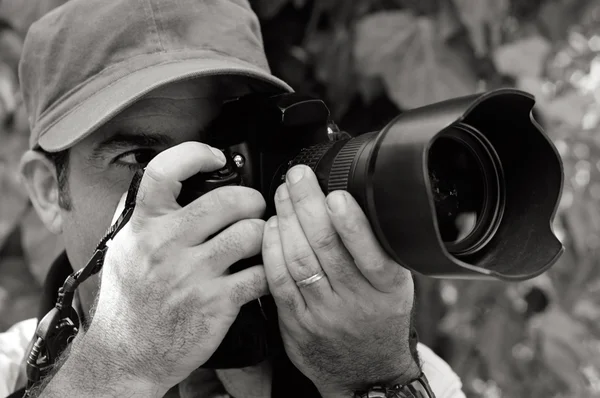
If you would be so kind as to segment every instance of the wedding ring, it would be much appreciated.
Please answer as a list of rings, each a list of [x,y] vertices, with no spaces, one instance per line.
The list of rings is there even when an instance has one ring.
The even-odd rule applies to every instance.
[[[325,276],[324,272],[322,271],[321,271],[316,274],[300,281],[296,282],[297,286],[302,287],[303,287],[307,286],[316,282]]]

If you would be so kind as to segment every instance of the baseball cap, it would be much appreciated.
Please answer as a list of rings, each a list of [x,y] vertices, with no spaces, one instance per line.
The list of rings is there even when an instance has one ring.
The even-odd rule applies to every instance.
[[[31,148],[40,147],[47,151],[54,152],[68,148],[80,141],[124,109],[149,92],[167,84],[188,79],[221,75],[242,76],[248,78],[253,89],[273,94],[293,91],[291,87],[271,74],[264,51],[259,21],[246,0],[71,0],[47,14],[32,25],[26,36],[19,68],[19,77],[24,100],[29,116]]]

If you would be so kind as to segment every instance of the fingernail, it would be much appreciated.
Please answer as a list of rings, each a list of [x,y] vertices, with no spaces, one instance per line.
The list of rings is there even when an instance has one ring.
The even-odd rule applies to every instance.
[[[301,180],[304,174],[304,167],[300,166],[294,166],[287,174],[287,181],[288,181],[292,184],[294,184]]]
[[[226,159],[224,153],[220,150],[216,148],[210,147],[209,148],[210,150],[218,159],[224,163],[226,162]]]
[[[278,226],[278,220],[277,216],[272,216],[274,217],[271,217],[268,223],[269,227],[272,228],[277,228]]]
[[[326,200],[327,206],[332,213],[341,213],[345,211],[347,202],[346,197],[344,192],[339,192],[328,195]]]
[[[276,194],[278,200],[285,200],[289,198],[289,193],[285,184],[281,184],[279,188],[277,189]]]

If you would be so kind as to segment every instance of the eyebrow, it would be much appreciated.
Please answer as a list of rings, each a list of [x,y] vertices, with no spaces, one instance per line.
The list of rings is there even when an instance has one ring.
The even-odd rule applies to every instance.
[[[97,144],[93,150],[91,155],[91,159],[98,159],[103,158],[106,153],[119,149],[135,147],[173,146],[174,142],[173,138],[165,134],[140,132],[138,133],[127,133],[119,130],[118,132],[105,140]]]

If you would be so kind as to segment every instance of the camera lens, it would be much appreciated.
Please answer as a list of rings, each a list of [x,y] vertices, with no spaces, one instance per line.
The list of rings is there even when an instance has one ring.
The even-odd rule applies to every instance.
[[[444,130],[432,143],[428,156],[428,170],[435,207],[439,232],[448,251],[455,255],[461,256],[472,254],[484,247],[493,236],[498,227],[504,207],[504,189],[502,168],[498,156],[490,142],[476,129],[461,123]]]

